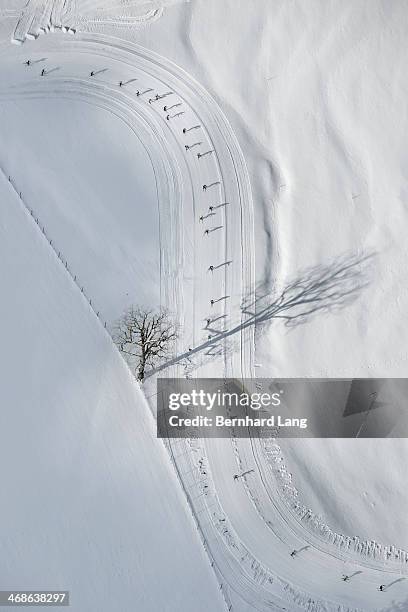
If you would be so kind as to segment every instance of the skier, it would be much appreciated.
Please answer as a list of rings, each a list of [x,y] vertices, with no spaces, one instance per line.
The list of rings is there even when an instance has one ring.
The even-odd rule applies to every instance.
[[[236,481],[239,479],[239,475],[238,474],[234,474],[233,478],[235,482]]]
[[[189,145],[185,145],[185,149],[187,152],[190,148]]]
[[[201,153],[198,153],[197,156],[198,159],[200,159],[202,155]]]
[[[202,187],[203,191],[206,191],[207,189],[207,185],[203,185]]]
[[[183,128],[182,132],[183,132],[184,135],[187,131],[186,128]]]
[[[205,235],[209,235],[209,229],[206,229],[204,233]]]
[[[211,323],[211,319],[209,318],[206,319],[207,326],[209,326]]]
[[[153,100],[153,99],[150,98],[148,101],[149,104],[152,104]]]
[[[95,75],[94,71],[91,71],[90,73],[90,77],[93,77]]]
[[[163,109],[164,112],[167,112],[167,106],[164,106]]]
[[[119,87],[122,87],[123,85],[123,81],[120,81],[119,83]]]
[[[378,589],[379,591],[384,592],[386,587],[386,585],[380,585]]]
[[[210,301],[211,306],[213,306],[215,302],[212,298]]]
[[[31,62],[32,61],[28,60],[24,63],[28,66],[30,66]]]
[[[43,68],[41,72],[41,76],[44,76],[45,74],[45,69]]]
[[[202,222],[203,222],[204,218],[204,217],[202,214],[199,218],[199,221]]]
[[[136,95],[138,98],[140,96],[140,92],[141,91],[137,90]]]
[[[208,269],[209,269],[209,271],[213,272],[214,270],[214,266],[212,265],[210,265]]]
[[[349,581],[351,577],[347,575],[343,575],[342,578],[343,581],[345,582]]]
[[[170,117],[169,113],[166,117],[166,120],[169,121],[170,119]]]
[[[209,206],[209,210],[211,213],[214,209],[214,206]]]
[[[293,550],[290,554],[292,558],[295,558],[296,554],[297,556],[297,551],[295,550]]]

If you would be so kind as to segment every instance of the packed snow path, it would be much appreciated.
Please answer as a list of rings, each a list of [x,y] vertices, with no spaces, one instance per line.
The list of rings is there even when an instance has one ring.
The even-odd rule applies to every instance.
[[[12,52],[6,60],[2,91],[3,99],[63,97],[82,100],[105,108],[119,116],[144,139],[156,171],[161,222],[163,303],[177,308],[184,332],[179,348],[181,354],[201,346],[183,366],[175,365],[172,372],[182,374],[252,376],[253,329],[247,328],[227,342],[221,333],[241,323],[241,299],[253,291],[253,225],[250,188],[241,152],[227,123],[207,93],[172,64],[141,48],[99,36],[76,35],[76,40],[40,39]],[[227,606],[234,610],[256,609],[357,610],[392,609],[393,602],[406,600],[404,581],[397,582],[383,593],[377,591],[378,584],[390,584],[399,579],[403,567],[385,563],[382,559],[364,558],[323,541],[312,540],[310,533],[279,505],[273,479],[265,483],[267,468],[263,454],[249,441],[212,440],[205,442],[170,441],[169,450],[221,585]],[[40,58],[46,52],[48,58],[44,77],[37,68],[22,66],[27,54]],[[238,469],[253,468],[255,463],[260,468],[237,483],[233,478]],[[347,583],[341,581],[341,575],[363,572]],[[290,555],[291,550],[309,547],[294,560]],[[217,319],[217,327],[208,329],[206,318]]]

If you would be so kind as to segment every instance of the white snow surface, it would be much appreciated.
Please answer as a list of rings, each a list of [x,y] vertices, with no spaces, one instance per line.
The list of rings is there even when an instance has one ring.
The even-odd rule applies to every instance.
[[[2,479],[0,537],[3,553],[1,557],[1,587],[5,589],[62,589],[71,591],[71,609],[76,611],[195,610],[222,609],[222,597],[162,442],[156,439],[154,422],[144,397],[100,323],[10,186],[7,179],[0,176],[1,199],[0,240],[2,295],[14,296],[11,300],[2,299],[0,305],[2,341],[1,363],[2,381],[0,462]]]
[[[201,353],[169,373],[247,376],[404,376],[406,368],[406,170],[405,166],[408,14],[404,2],[287,2],[271,0],[195,0],[158,13],[144,29],[125,29],[117,24],[77,21],[75,37],[61,31],[11,47],[13,12],[21,8],[10,2],[3,16],[10,27],[1,49],[0,160],[4,170],[1,249],[4,293],[11,301],[3,303],[2,398],[11,408],[1,415],[9,429],[2,445],[3,466],[15,458],[5,488],[15,492],[4,513],[2,538],[15,552],[4,571],[8,583],[38,586],[46,565],[54,568],[56,588],[70,588],[78,594],[78,610],[93,609],[90,597],[98,596],[98,608],[131,610],[136,592],[140,610],[232,609],[237,610],[408,610],[405,576],[408,549],[407,500],[404,471],[408,450],[405,440],[311,441],[264,446],[242,440],[170,445],[190,506],[188,510],[161,443],[155,440],[147,405],[104,332],[128,302],[158,300],[176,312],[183,330],[179,351],[207,342],[203,322],[212,296],[230,295],[216,312],[227,317],[220,330],[240,324],[240,299],[254,296],[255,277],[274,297],[308,266],[327,265],[342,253],[375,254],[367,288],[345,309],[318,315],[290,330],[276,320],[258,330],[257,336],[234,334],[215,358]],[[186,116],[167,123],[161,107],[134,100],[140,85],[160,93],[172,90],[172,102],[183,101]],[[185,153],[180,128],[196,122],[202,123],[201,142],[217,153],[199,161]],[[218,212],[216,230],[206,243],[197,219],[215,199],[235,205]],[[44,516],[44,497],[35,485],[59,479],[55,503]],[[194,510],[221,588],[219,592],[189,511]],[[217,110],[217,102],[229,119],[243,152],[252,188],[251,199],[245,168],[231,130]],[[177,593],[171,591],[171,581],[186,565],[192,577]],[[223,258],[233,262],[223,274],[209,279],[208,265]],[[231,475],[255,464],[256,474],[237,485]],[[221,185],[208,195],[201,192],[201,185],[221,177]],[[88,559],[94,573],[77,573],[76,559]],[[113,579],[122,596],[119,601],[105,597]],[[304,545],[311,549],[294,562],[288,552]],[[47,60],[27,70],[22,63],[28,56]],[[43,565],[34,562],[35,549],[47,545]],[[159,597],[155,579],[170,567]],[[116,85],[121,78],[138,79],[121,92]],[[173,532],[162,530],[164,521],[178,519]],[[344,585],[341,573],[363,572]],[[107,33],[141,44],[133,49]],[[108,70],[89,83],[91,69]],[[41,66],[57,70],[40,80]],[[125,509],[119,521],[114,493]],[[384,594],[376,591],[378,584],[391,584]],[[198,466],[198,457],[205,461],[205,479]],[[70,504],[62,520],[61,509],[68,497]],[[23,500],[34,488],[28,508]]]
[[[238,136],[249,169],[254,197],[257,257],[256,266],[257,280],[267,285],[272,297],[310,266],[327,265],[344,253],[374,254],[369,284],[356,302],[340,312],[317,316],[304,325],[289,329],[275,320],[257,336],[256,376],[278,376],[348,377],[359,376],[406,376],[407,351],[406,235],[407,221],[405,198],[407,175],[404,162],[408,128],[406,106],[408,81],[406,75],[408,14],[404,2],[301,2],[196,0],[188,9],[188,18],[180,7],[137,36],[138,40],[177,61],[199,79],[224,107]],[[401,481],[408,450],[406,442],[367,441],[352,446],[352,442],[313,441],[286,443],[289,469],[306,505],[342,533],[407,547],[408,535],[406,490]],[[391,511],[394,521],[387,520]]]
[[[121,316],[125,308],[137,302],[149,306],[160,302],[159,282],[160,268],[159,227],[156,180],[152,163],[136,132],[132,131],[122,120],[103,109],[73,100],[42,98],[38,100],[21,100],[16,102],[4,102],[1,106],[0,140],[11,144],[0,153],[0,163],[13,178],[28,205],[34,210],[77,276],[78,280],[94,301],[106,321],[112,322]],[[34,143],[34,147],[21,147],[22,139]]]

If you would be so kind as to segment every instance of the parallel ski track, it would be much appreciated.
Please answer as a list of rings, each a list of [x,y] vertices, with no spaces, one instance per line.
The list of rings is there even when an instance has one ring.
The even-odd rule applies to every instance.
[[[187,176],[189,183],[187,191],[191,197],[189,214],[196,223],[197,204],[202,202],[201,183],[205,180],[222,180],[218,191],[221,201],[227,201],[232,196],[239,206],[240,216],[224,213],[225,230],[223,235],[225,256],[232,252],[234,242],[240,243],[239,264],[226,269],[221,285],[226,294],[231,287],[240,286],[242,297],[254,296],[254,258],[253,211],[250,185],[245,163],[237,141],[226,119],[212,99],[202,87],[172,63],[141,47],[99,35],[79,35],[73,42],[66,41],[73,51],[117,60],[139,71],[147,77],[165,89],[169,87],[188,109],[191,117],[200,122],[207,144],[217,152],[212,156],[214,173],[210,176],[211,164],[192,165],[183,150],[185,141],[181,141],[172,125],[164,123],[156,104],[151,105],[108,84],[71,77],[54,77],[41,83],[33,82],[26,89],[17,87],[1,97],[43,97],[56,96],[82,100],[100,106],[122,118],[138,135],[142,124],[145,139],[154,139],[154,147],[149,148],[152,164],[155,170],[160,210],[162,265],[164,288],[163,303],[177,306],[180,313],[184,312],[184,287],[180,271],[185,263],[184,254],[183,216],[186,210],[183,176]],[[305,593],[300,593],[261,564],[246,548],[224,515],[217,493],[213,488],[211,497],[207,494],[194,495],[190,489],[207,482],[211,488],[211,479],[197,479],[197,454],[207,462],[209,474],[213,459],[203,441],[192,442],[188,453],[186,441],[169,441],[169,451],[206,547],[220,581],[224,585],[226,602],[230,601],[226,584],[256,610],[285,609],[285,601],[289,600],[306,610],[312,600],[315,610],[340,610],[338,604],[314,601]],[[246,328],[239,336],[240,349],[232,359],[225,357],[224,368],[225,376],[252,377],[253,371],[254,329]],[[263,459],[248,441],[241,441],[235,446],[231,441],[231,451],[238,455],[238,463],[247,461],[249,451],[257,462]],[[227,534],[221,534],[217,522],[220,518],[227,521]],[[252,491],[247,481],[246,486],[249,496],[258,496],[258,490]],[[193,314],[193,330],[197,330],[198,314]],[[334,545],[330,554],[342,558]],[[296,531],[282,514],[289,530]],[[54,48],[55,53],[66,53],[60,48]],[[190,482],[188,473],[193,474],[195,482]],[[224,313],[229,315],[228,308],[224,304]],[[208,176],[202,178],[204,168]],[[309,541],[303,532],[304,541]]]

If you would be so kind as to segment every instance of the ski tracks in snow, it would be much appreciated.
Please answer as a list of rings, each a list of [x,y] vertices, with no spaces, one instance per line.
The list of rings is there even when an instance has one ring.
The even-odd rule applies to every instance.
[[[48,79],[32,81],[8,90],[2,97],[68,97],[97,105],[122,118],[144,144],[155,172],[159,206],[162,294],[163,305],[178,312],[183,333],[177,348],[182,355],[191,347],[209,344],[221,349],[218,355],[206,350],[169,369],[168,375],[217,376],[221,368],[225,376],[253,377],[254,328],[246,325],[229,340],[216,338],[246,321],[241,305],[243,298],[254,297],[254,225],[251,189],[243,155],[228,121],[206,91],[178,67],[144,48],[100,35],[81,34],[62,46],[48,38],[44,47],[56,57],[65,70]],[[306,530],[294,522],[273,500],[267,486],[266,453],[259,449],[255,440],[168,440],[167,446],[181,484],[185,492],[205,548],[221,586],[227,609],[235,609],[236,595],[257,611],[286,609],[287,602],[303,610],[325,611],[358,610],[352,604],[328,602],[324,597],[310,597],[307,586],[299,587],[296,569],[284,568],[287,575],[293,574],[293,581],[280,578],[281,563],[285,566],[289,542],[301,540],[308,543]],[[131,86],[119,87],[108,75],[92,79],[78,75],[85,56],[94,62],[112,62],[138,78]],[[256,462],[257,479],[245,478],[242,486],[230,482],[236,469],[247,469]],[[265,534],[264,527],[272,537],[267,546],[282,549],[276,555],[258,554],[257,548]],[[258,541],[251,537],[250,507],[262,522]],[[316,555],[331,555],[337,561],[345,562],[336,546],[319,551],[319,542],[315,539]],[[309,571],[313,573],[323,562],[319,556],[314,567],[311,560]],[[218,320],[215,331],[204,322],[209,318]],[[69,58],[81,56],[82,64]]]

